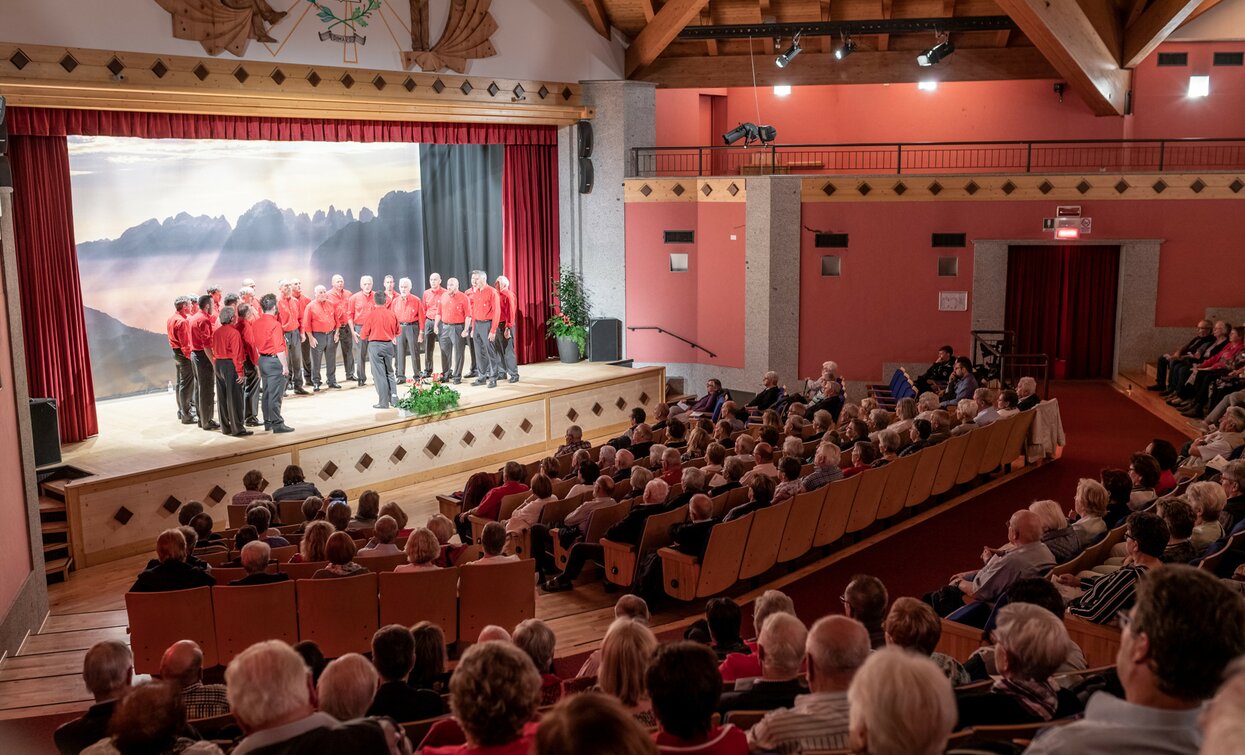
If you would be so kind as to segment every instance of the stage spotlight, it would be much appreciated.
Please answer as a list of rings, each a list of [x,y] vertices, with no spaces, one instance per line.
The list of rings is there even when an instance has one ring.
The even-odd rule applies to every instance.
[[[734,144],[741,140],[745,140],[745,147],[754,142],[759,141],[763,144],[768,144],[776,140],[776,129],[768,125],[759,126],[753,123],[740,123],[735,129],[723,135],[724,143],[729,146]]]
[[[948,37],[939,42],[926,51],[917,56],[917,61],[920,66],[926,67],[934,65],[942,60],[955,51],[954,45]]]
[[[791,45],[781,54],[777,57],[775,62],[778,68],[786,68],[794,58],[799,55],[802,50],[800,43],[800,34],[797,32],[792,41]]]
[[[834,56],[836,60],[842,60],[855,51],[857,46],[854,40],[849,37],[843,41],[841,46],[834,51]]]

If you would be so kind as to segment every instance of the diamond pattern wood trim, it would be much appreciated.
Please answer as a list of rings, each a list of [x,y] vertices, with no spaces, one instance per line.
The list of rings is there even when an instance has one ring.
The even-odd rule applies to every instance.
[[[133,512],[124,506],[122,506],[113,514],[113,519],[115,520],[124,526],[133,518]]]
[[[566,416],[571,422],[575,422],[580,415],[573,407],[567,411]]]
[[[519,425],[520,429],[526,434],[530,433],[534,426],[532,422],[525,418]]]
[[[370,468],[374,460],[370,454],[364,453],[359,459],[356,464],[356,468],[360,473]]]
[[[320,470],[319,475],[321,479],[326,481],[335,475],[339,468],[335,463],[330,461]]]
[[[471,431],[467,431],[462,438],[462,443],[468,446],[473,445],[476,439],[476,437]]]
[[[162,508],[171,513],[177,512],[181,505],[181,501],[174,496],[170,496],[162,503]]]
[[[444,449],[445,443],[439,436],[434,434],[425,445],[424,451],[434,457],[438,456],[442,451]]]
[[[1029,174],[940,176],[935,180],[919,181],[906,175],[902,181],[882,184],[880,177],[853,184],[854,191],[832,191],[824,177],[804,178],[801,184],[801,200],[808,203],[946,201],[1030,201],[1041,199],[1074,202],[1095,200],[1179,199],[1226,199],[1245,198],[1245,175],[1220,172],[1151,174],[1121,172],[1086,175]],[[624,202],[673,201],[674,179],[644,179],[652,196],[642,197],[638,180],[625,182]],[[720,195],[716,185],[713,197]]]
[[[639,396],[639,403],[643,406],[647,406],[651,397],[647,393],[642,391]]]
[[[600,416],[604,410],[600,403],[594,403],[591,408],[591,412],[596,416]]]
[[[499,440],[503,438],[506,432],[504,428],[499,425],[495,425],[492,430],[491,433],[495,438]]]
[[[620,412],[625,409],[627,405],[626,399],[621,396],[616,400],[615,405]]]
[[[207,494],[207,498],[215,503],[219,504],[227,495],[227,491],[218,485],[213,487],[211,491]]]
[[[390,459],[395,463],[401,462],[406,456],[408,452],[403,446],[399,445],[394,450],[391,455]]]

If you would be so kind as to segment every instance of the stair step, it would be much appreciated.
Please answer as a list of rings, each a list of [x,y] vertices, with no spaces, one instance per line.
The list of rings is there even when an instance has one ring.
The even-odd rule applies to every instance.
[[[65,497],[66,486],[71,480],[60,479],[55,480],[51,480],[40,483],[40,488],[43,493],[52,498],[58,498],[63,501]]]
[[[1151,362],[1146,362],[1144,370],[1146,376],[1152,379],[1156,379],[1157,373],[1157,368],[1155,363]]]
[[[68,532],[68,523],[64,521],[46,521],[41,523],[40,527],[42,534]]]
[[[45,574],[67,573],[72,564],[72,557],[66,557],[51,560],[45,562]]]
[[[41,514],[60,512],[66,511],[66,504],[63,500],[59,500],[48,496],[39,496],[39,509]]]
[[[69,546],[69,542],[54,542],[50,543],[44,543],[42,547],[45,554],[60,550],[68,550]]]

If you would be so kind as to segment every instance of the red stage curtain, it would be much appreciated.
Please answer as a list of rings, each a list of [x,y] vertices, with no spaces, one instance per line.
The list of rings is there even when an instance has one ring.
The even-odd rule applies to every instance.
[[[10,135],[65,136],[70,135],[197,139],[225,139],[291,141],[411,142],[447,144],[557,145],[557,132],[554,126],[532,125],[481,124],[283,118],[54,109],[14,107],[8,110],[6,120]]]
[[[64,136],[17,136],[11,140],[11,158],[14,180],[14,218],[24,342],[30,396],[57,398],[61,442],[75,442],[98,433],[98,427],[72,220],[72,206],[67,141]]]
[[[523,364],[545,360],[549,352],[545,321],[550,316],[553,282],[558,271],[559,259],[558,177],[556,148],[552,146],[524,145],[507,145],[505,149],[503,176],[503,267],[517,298],[520,318],[516,346],[517,361]]]

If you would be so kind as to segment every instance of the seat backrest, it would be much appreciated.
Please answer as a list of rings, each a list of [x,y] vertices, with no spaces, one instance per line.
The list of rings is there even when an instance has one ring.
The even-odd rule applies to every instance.
[[[1026,441],[1033,422],[1036,415],[1035,411],[1019,412],[1015,417],[1002,453],[1000,463],[1009,464],[1024,454]]]
[[[631,483],[630,478],[626,478],[621,481],[614,484],[612,496],[617,500],[620,500],[631,491]]]
[[[739,570],[738,579],[750,579],[766,572],[776,564],[779,549],[792,507],[791,498],[779,503],[759,510],[751,514],[754,521],[747,540]]]
[[[861,482],[861,474],[845,479],[834,481],[825,486],[826,494],[813,543],[813,547],[823,547],[836,541],[845,534],[854,498]]]
[[[588,543],[598,543],[606,531],[612,526],[623,519],[632,507],[633,501],[629,499],[612,505],[608,505],[592,511],[589,516],[588,526],[584,528],[585,536],[584,541]]]
[[[398,566],[409,562],[406,553],[400,553],[380,556],[359,558],[357,562],[367,568],[374,573],[390,572]]]
[[[209,571],[215,579],[218,585],[226,585],[230,582],[247,576],[246,570],[241,567],[214,567]]]
[[[582,493],[567,499],[554,501],[545,504],[541,510],[540,522],[548,526],[556,526],[562,523],[564,519],[586,500],[588,494]]]
[[[681,506],[673,510],[648,517],[636,550],[637,558],[637,564],[641,564],[646,556],[662,547],[666,547],[672,542],[670,536],[670,528],[687,520],[688,512],[687,506]]]
[[[886,465],[889,471],[876,515],[876,519],[883,520],[896,516],[904,509],[909,489],[919,461],[919,453],[899,458]]]
[[[717,519],[722,519],[731,507],[731,496],[732,490],[720,494],[711,498],[713,506],[712,513],[712,518]]]
[[[971,433],[952,437],[938,445],[945,446],[931,491],[931,495],[940,495],[950,490],[955,484],[958,473],[970,440]]]
[[[777,563],[786,563],[802,556],[811,548],[826,495],[828,486],[823,486],[813,491],[800,493],[791,499],[791,508],[779,547],[777,558]]]
[[[906,381],[906,377],[901,369],[895,369],[889,381],[889,386],[892,396],[897,396],[901,385]]]
[[[478,544],[474,544],[461,549],[452,560],[454,566],[461,566],[465,564],[479,559],[483,554],[483,548]]]
[[[458,637],[458,585],[459,569],[453,567],[442,569],[396,573],[391,571],[379,574],[379,625],[399,624],[408,627],[425,620],[432,622],[441,628],[445,635],[446,644],[456,642]]]
[[[195,553],[196,556],[213,567],[218,567],[230,559],[230,551],[226,549],[208,553]]]
[[[278,513],[281,521],[287,523],[300,523],[304,521],[304,517],[301,508],[306,499],[296,500],[277,501]]]
[[[298,550],[298,545],[288,545],[274,548],[271,548],[270,558],[279,562],[288,561]]]
[[[308,579],[312,578],[315,572],[328,566],[330,562],[324,561],[318,562],[282,563],[279,567],[281,572],[289,574],[290,578],[294,580]]]
[[[158,673],[162,656],[170,645],[180,640],[191,639],[197,642],[202,650],[204,667],[218,665],[217,643],[213,627],[212,588],[207,586],[185,590],[145,593],[127,592],[125,597],[135,673],[144,674]]]
[[[756,514],[752,513],[734,521],[718,524],[713,529],[704,556],[701,561],[698,583],[696,587],[696,597],[706,597],[719,593],[733,586],[738,579],[744,552]]]
[[[909,488],[906,498],[905,507],[913,507],[921,504],[930,498],[936,475],[947,444],[939,444],[924,448],[913,454],[918,460]]]
[[[227,519],[228,527],[235,529],[242,527],[245,523],[246,512],[250,505],[236,505],[231,503],[227,505]]]
[[[312,640],[318,644],[326,658],[334,658],[350,652],[369,653],[371,639],[378,627],[378,576],[370,571],[356,576],[326,579],[304,579],[296,582],[300,640]]]
[[[978,477],[978,470],[981,465],[984,454],[994,435],[997,422],[984,427],[980,427],[968,432],[969,442],[956,475],[956,483],[962,485],[972,482]]]
[[[568,480],[554,480],[552,486],[554,496],[561,499],[565,497],[569,490],[580,482],[573,478]]]
[[[277,639],[292,645],[298,641],[298,621],[295,582],[291,580],[271,584],[247,586],[217,586],[213,588],[215,629],[220,662],[223,666],[248,647],[262,641]]]
[[[530,491],[524,491],[504,496],[501,501],[499,512],[499,521],[503,521],[509,518],[513,513],[525,500],[531,496]]]
[[[866,470],[856,475],[862,478],[853,502],[847,526],[847,533],[853,533],[866,529],[876,521],[883,491],[891,471],[890,463],[880,468]]]
[[[568,453],[554,458],[558,461],[560,474],[563,477],[567,476],[571,470],[571,465],[574,457],[574,453]]]
[[[984,451],[978,467],[978,474],[987,474],[1000,467],[1003,454],[1013,426],[1019,415],[1011,417],[1000,419],[990,425],[988,429],[992,431],[989,441]]]
[[[533,559],[524,559],[520,561],[466,566],[459,571],[459,636],[461,641],[469,643],[474,642],[484,627],[494,624],[510,629],[522,621],[535,616],[535,564]]]

